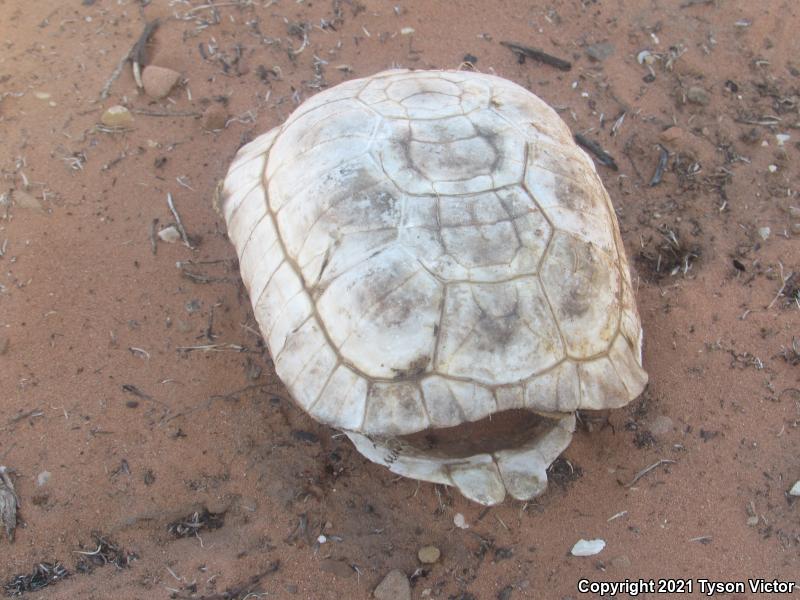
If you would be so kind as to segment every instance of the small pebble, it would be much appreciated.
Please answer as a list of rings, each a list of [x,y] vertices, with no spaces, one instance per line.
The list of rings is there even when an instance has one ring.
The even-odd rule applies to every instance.
[[[374,590],[373,595],[376,600],[411,600],[411,590],[409,582],[406,576],[402,571],[396,569],[389,572],[381,582]]]
[[[215,131],[224,129],[228,118],[228,113],[223,107],[215,105],[210,105],[203,113],[202,120],[203,128],[209,131]]]
[[[13,200],[15,205],[20,208],[27,209],[41,210],[42,206],[41,201],[33,195],[23,190],[13,190]]]
[[[463,514],[457,512],[453,520],[455,526],[462,529],[468,529],[469,527]]]
[[[610,561],[614,567],[623,569],[631,567],[631,562],[630,558],[626,555],[619,555]]]
[[[403,27],[400,31],[401,35],[410,35],[415,33],[415,29],[411,27]]]
[[[795,483],[789,491],[789,494],[793,496],[800,496],[800,480],[796,482]]]
[[[181,77],[180,73],[171,69],[154,65],[149,65],[142,71],[142,83],[146,94],[151,97],[157,99],[162,99],[168,96],[172,89],[177,84]]]
[[[649,428],[652,434],[659,435],[666,434],[672,431],[674,424],[672,419],[665,415],[658,415],[651,421]]]
[[[749,516],[747,520],[747,525],[751,527],[758,525],[759,520],[759,516]]]
[[[692,86],[686,91],[687,100],[693,103],[701,105],[708,105],[710,102],[710,97],[707,91],[701,87],[697,86]]]
[[[652,53],[648,50],[644,50],[639,52],[637,56],[637,62],[640,64],[647,64],[649,65],[655,63],[655,58]]]
[[[603,550],[606,544],[604,540],[600,539],[589,540],[581,539],[572,548],[571,553],[573,556],[580,557],[592,556],[597,554]]]
[[[598,62],[605,60],[614,54],[614,46],[609,42],[602,42],[600,43],[592,44],[586,47],[586,52],[589,57]]]
[[[426,546],[421,548],[418,552],[418,557],[420,561],[425,564],[433,564],[437,562],[440,558],[441,554],[440,550],[434,546]]]
[[[45,470],[38,474],[36,480],[37,486],[41,487],[47,484],[51,477],[51,473]]]
[[[37,99],[42,100],[48,100],[51,98],[51,94],[46,92],[35,92],[34,95]]]
[[[778,168],[777,165],[771,164],[768,166],[768,170],[770,173],[774,173],[777,172]]]
[[[179,242],[181,238],[180,233],[174,225],[171,225],[162,229],[158,233],[158,237],[163,241],[169,243],[174,243]]]
[[[321,544],[325,544],[327,541],[327,537],[324,535],[319,535],[317,539],[318,543]]]
[[[129,110],[123,106],[118,105],[108,108],[101,117],[101,123],[108,127],[130,127],[133,123],[133,117]]]
[[[800,207],[790,206],[788,209],[789,215],[793,218],[800,218]]]
[[[320,569],[324,572],[330,573],[339,578],[350,578],[354,573],[353,568],[343,560],[329,559],[320,560]]]
[[[768,227],[761,227],[759,228],[758,229],[758,233],[762,240],[766,241],[769,237],[771,233],[771,229]]]
[[[790,229],[793,234],[800,234],[800,223],[795,223],[791,224]]]
[[[792,135],[786,134],[776,134],[775,136],[777,140],[778,144],[778,146],[784,146],[785,142],[790,140],[791,136]]]

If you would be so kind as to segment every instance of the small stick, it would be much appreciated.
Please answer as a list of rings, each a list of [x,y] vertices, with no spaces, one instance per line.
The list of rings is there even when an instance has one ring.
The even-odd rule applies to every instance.
[[[170,209],[176,221],[176,225],[180,234],[182,240],[185,245],[190,249],[195,249],[193,245],[189,242],[188,236],[178,213],[174,205],[173,199],[171,193],[167,192],[167,202]]]
[[[638,472],[630,483],[626,484],[624,487],[628,488],[632,487],[635,483],[645,475],[656,468],[662,465],[667,464],[675,464],[676,461],[669,459],[660,459],[660,460],[645,468]]]
[[[623,123],[627,113],[622,111],[621,117],[617,118],[613,125],[611,129],[611,135],[613,136],[617,135]]]
[[[111,75],[104,85],[100,93],[100,99],[105,100],[109,95],[111,87],[120,75],[126,63],[130,57],[130,51],[123,56],[116,66]]]
[[[616,171],[619,169],[613,157],[609,154],[596,142],[578,133],[577,132],[574,136],[575,141],[595,155],[600,163]]]
[[[16,416],[9,420],[9,424],[16,423],[30,417],[30,418],[35,417],[43,416],[45,414],[39,409],[34,409]]]
[[[20,503],[12,481],[8,474],[9,469],[5,465],[0,465],[0,524],[4,527],[8,541],[13,541],[14,537],[14,532],[17,525],[17,513]]]
[[[110,91],[112,85],[119,77],[126,63],[130,60],[133,62],[133,75],[139,88],[143,87],[139,71],[142,64],[144,64],[144,50],[148,39],[158,25],[158,20],[154,20],[146,25],[142,34],[137,41],[132,47],[120,60],[111,75],[102,88],[100,95],[101,100],[108,98]]]
[[[774,304],[782,294],[785,288],[788,281],[795,274],[791,271],[788,276],[784,278],[782,276],[782,285],[778,292],[767,307],[768,310],[771,309]],[[781,264],[781,272],[783,270]]]
[[[570,62],[547,53],[537,48],[526,46],[515,42],[501,41],[500,44],[508,48],[522,59],[526,58],[530,58],[537,61],[554,67],[564,71],[570,71],[572,66]]]
[[[149,234],[150,241],[152,254],[155,255],[157,254],[157,233],[156,233],[159,222],[159,218],[154,218],[151,223]]]
[[[200,112],[184,111],[158,111],[143,109],[137,109],[135,108],[130,110],[131,113],[144,116],[159,117],[198,117],[202,116]]]
[[[654,174],[649,183],[649,187],[653,187],[662,182],[663,175],[668,163],[669,155],[668,151],[664,147],[659,144],[660,154],[658,162]]]
[[[225,277],[217,277],[194,272],[181,267],[181,272],[182,276],[196,283],[202,284],[219,283],[232,282],[232,279]]]
[[[146,24],[142,33],[130,51],[129,56],[131,59],[134,78],[138,87],[143,89],[143,83],[141,77],[141,67],[146,64],[146,46],[149,39],[152,34],[158,27],[160,23],[158,18]]]
[[[219,352],[229,350],[239,352],[245,352],[246,348],[242,346],[230,343],[222,343],[218,344],[210,344],[191,346],[184,346],[176,347],[176,351],[181,352],[187,352],[200,350],[205,352],[212,351]]]

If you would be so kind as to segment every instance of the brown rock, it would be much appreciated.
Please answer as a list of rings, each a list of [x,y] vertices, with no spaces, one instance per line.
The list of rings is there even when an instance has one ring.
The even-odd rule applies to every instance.
[[[330,573],[339,578],[348,578],[353,575],[354,571],[350,565],[343,560],[337,559],[325,559],[320,562],[320,569],[324,572]]]
[[[216,105],[210,105],[203,113],[202,118],[203,128],[210,131],[214,131],[224,129],[227,121],[228,115],[227,111],[223,107]]]
[[[411,591],[409,581],[403,572],[399,570],[392,570],[386,576],[380,584],[374,590],[373,595],[376,600],[411,600]]]
[[[145,93],[149,96],[156,99],[161,99],[167,97],[172,89],[179,81],[181,76],[178,72],[168,68],[153,65],[149,65],[142,71],[142,81]]]
[[[714,150],[713,145],[689,132],[679,127],[673,126],[662,132],[659,137],[661,141],[669,150],[682,153],[702,162],[711,161]]]

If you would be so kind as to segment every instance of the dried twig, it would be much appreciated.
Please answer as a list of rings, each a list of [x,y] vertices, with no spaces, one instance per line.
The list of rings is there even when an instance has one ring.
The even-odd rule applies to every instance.
[[[579,133],[575,133],[574,136],[576,142],[594,154],[600,163],[616,171],[618,167],[613,157],[608,153],[596,142],[586,137]]]
[[[14,486],[8,474],[8,468],[0,464],[0,522],[4,527],[9,541],[13,541],[17,522],[17,512],[19,504],[19,500],[16,494]]]
[[[12,418],[8,422],[9,424],[13,424],[28,418],[43,416],[45,414],[39,408],[27,411]]]
[[[146,46],[149,39],[160,24],[157,18],[153,21],[146,23],[144,30],[132,48],[129,55],[131,59],[134,78],[138,87],[143,89],[143,83],[141,79],[141,69],[146,63]]]
[[[190,242],[186,231],[184,227],[180,217],[175,207],[171,193],[167,192],[167,201],[169,208],[173,215],[175,219],[177,227],[184,245],[185,245],[192,250],[196,248]]]
[[[187,111],[160,111],[134,108],[130,110],[131,113],[144,116],[157,117],[199,117],[203,115],[199,112]]]
[[[659,144],[660,154],[659,159],[654,173],[649,183],[649,187],[653,187],[662,182],[663,174],[668,164],[669,152],[664,147]]]
[[[637,482],[645,475],[656,468],[662,465],[669,464],[674,464],[677,462],[670,459],[660,459],[660,460],[645,468],[638,472],[634,477],[631,482],[625,485],[624,487],[629,488],[633,486]]]
[[[151,222],[149,233],[149,237],[150,241],[152,254],[155,255],[157,254],[157,231],[159,222],[159,218],[154,218]]]
[[[500,44],[508,48],[522,59],[526,58],[530,58],[537,61],[554,67],[564,71],[569,71],[572,66],[570,62],[547,53],[537,48],[526,46],[515,42],[501,41]]]
[[[146,24],[143,32],[131,48],[120,60],[109,78],[105,83],[100,93],[100,99],[105,100],[109,95],[111,87],[119,77],[126,63],[130,60],[133,64],[133,74],[138,87],[143,87],[140,74],[141,65],[144,65],[144,54],[147,42],[149,38],[158,26],[158,20],[154,20]]]
[[[4,585],[5,592],[10,596],[19,596],[27,592],[38,591],[47,586],[57,582],[70,576],[70,573],[58,560],[53,563],[45,562],[38,563],[30,574],[22,574],[16,576]]]
[[[230,343],[222,343],[218,344],[212,344],[189,346],[185,346],[177,347],[175,351],[182,352],[200,351],[207,352],[211,351],[215,352],[228,351],[244,352],[248,350],[245,347]]]

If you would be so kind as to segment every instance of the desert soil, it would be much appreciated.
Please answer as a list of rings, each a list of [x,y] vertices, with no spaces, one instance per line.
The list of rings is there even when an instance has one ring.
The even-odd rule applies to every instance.
[[[59,561],[71,575],[25,597],[63,599],[238,598],[366,599],[389,570],[399,569],[411,578],[413,598],[479,599],[578,598],[577,581],[680,577],[743,581],[751,577],[794,579],[800,565],[800,508],[788,491],[800,477],[800,167],[797,160],[800,143],[800,7],[793,1],[681,0],[420,1],[74,0],[62,3],[0,0],[0,464],[8,466],[20,503],[14,541],[0,540],[0,582],[5,583],[43,563]],[[645,332],[644,363],[651,381],[644,395],[628,407],[601,415],[583,414],[574,442],[551,472],[551,488],[537,500],[484,509],[444,487],[402,479],[362,458],[341,435],[308,419],[294,406],[276,377],[241,284],[222,220],[213,208],[215,188],[239,146],[285,120],[298,103],[325,87],[391,67],[472,69],[504,76],[530,89],[557,109],[573,131],[593,140],[614,157],[619,170],[597,164],[619,214]],[[160,22],[144,49],[143,62],[180,71],[183,81],[162,101],[139,92],[128,61],[103,97],[102,91],[145,28],[155,18]],[[569,72],[516,56],[501,41],[530,45],[572,62]],[[194,249],[152,236],[176,220],[166,202],[170,193]],[[123,130],[100,126],[104,110],[118,103],[130,109],[134,122]],[[589,558],[569,555],[580,538],[606,540],[603,551]],[[423,566],[416,553],[427,544],[442,550],[439,562]],[[207,131],[209,106],[227,117],[222,131]],[[666,154],[661,182],[650,185],[662,152]],[[459,512],[469,528],[453,526]]]

